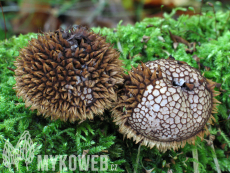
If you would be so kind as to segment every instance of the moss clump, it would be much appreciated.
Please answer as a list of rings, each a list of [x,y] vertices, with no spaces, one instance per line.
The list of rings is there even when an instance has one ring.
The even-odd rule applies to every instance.
[[[122,135],[117,132],[118,127],[114,125],[110,116],[110,112],[105,112],[103,121],[96,117],[93,122],[87,121],[79,124],[75,123],[64,123],[58,120],[54,122],[36,115],[36,111],[32,112],[24,106],[22,99],[18,99],[14,90],[12,89],[15,83],[14,73],[6,68],[9,67],[15,69],[13,64],[20,48],[24,47],[32,37],[37,38],[36,34],[21,35],[0,43],[0,127],[1,131],[0,138],[1,139],[0,148],[3,149],[6,141],[9,140],[14,147],[24,131],[27,130],[31,133],[31,138],[35,146],[35,155],[72,155],[70,154],[81,155],[87,150],[88,154],[109,155],[109,170],[113,164],[118,164],[117,171],[122,172],[140,172],[154,168],[154,172],[167,172],[170,168],[174,172],[183,172],[184,169],[188,172],[193,172],[193,166],[192,149],[196,149],[198,153],[199,172],[213,172],[217,170],[214,158],[217,158],[219,164],[220,170],[230,172],[230,138],[229,140],[230,122],[228,119],[230,106],[230,31],[229,33],[230,24],[228,21],[229,13],[224,13],[220,11],[216,13],[216,28],[214,14],[210,12],[205,13],[201,16],[197,15],[191,17],[182,15],[176,20],[171,18],[173,14],[165,14],[165,19],[155,18],[149,18],[137,23],[133,26],[129,25],[125,26],[120,22],[115,30],[106,28],[93,28],[94,32],[99,32],[103,35],[107,35],[107,41],[111,43],[121,51],[120,59],[124,60],[124,66],[127,70],[131,70],[131,66],[137,67],[140,61],[146,62],[162,58],[167,58],[169,54],[176,58],[176,60],[184,61],[193,67],[199,68],[194,56],[199,57],[200,69],[204,76],[216,82],[222,84],[220,88],[214,88],[222,93],[217,98],[222,104],[218,106],[218,113],[213,115],[217,121],[214,126],[209,126],[210,133],[215,136],[214,145],[208,136],[203,142],[198,138],[195,146],[186,144],[184,148],[177,151],[171,150],[161,154],[156,148],[150,149],[143,146],[138,150],[138,145],[127,139],[123,140]],[[173,40],[170,38],[169,29],[172,34],[183,38],[189,42],[196,42],[196,50],[191,54],[186,53],[186,45],[179,43],[176,49],[173,48]],[[1,163],[0,168],[0,172],[26,172],[26,166],[24,161],[19,161],[18,171],[13,164],[10,171]],[[29,172],[37,172],[37,157],[28,166]],[[49,160],[49,171],[52,171],[52,166]],[[0,161],[2,162],[2,152],[0,152]],[[60,167],[56,165],[56,172]],[[139,160],[139,164],[137,164],[137,156]]]

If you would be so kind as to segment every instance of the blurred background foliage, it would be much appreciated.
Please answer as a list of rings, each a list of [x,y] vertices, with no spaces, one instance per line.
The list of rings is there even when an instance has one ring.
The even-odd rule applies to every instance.
[[[44,32],[56,30],[60,27],[65,28],[69,27],[74,24],[79,25],[85,25],[89,27],[103,27],[114,28],[121,19],[123,21],[123,25],[130,24],[134,24],[137,22],[142,20],[147,17],[163,17],[163,13],[166,12],[170,13],[174,7],[186,7],[192,9],[187,11],[177,11],[173,18],[178,18],[181,14],[195,15],[200,13],[201,7],[203,12],[210,10],[213,8],[206,3],[209,2],[215,5],[215,11],[222,10],[230,10],[230,0],[224,0],[219,1],[211,0],[140,0],[2,0],[1,2],[3,13],[0,14],[0,40],[5,39],[5,26],[6,24],[7,38],[9,38],[13,35],[26,34],[30,32]],[[4,23],[3,14],[4,12],[5,20],[5,25]]]

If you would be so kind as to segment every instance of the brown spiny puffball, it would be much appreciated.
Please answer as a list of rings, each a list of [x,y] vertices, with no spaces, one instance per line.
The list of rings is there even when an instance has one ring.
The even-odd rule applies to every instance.
[[[203,138],[205,133],[208,133],[206,126],[207,121],[211,123],[214,118],[211,114],[217,111],[216,108],[216,103],[220,103],[213,97],[219,94],[219,92],[214,91],[215,83],[203,77],[199,71],[186,63],[172,59],[161,59],[140,65],[136,68],[133,68],[128,75],[125,75],[124,89],[120,91],[119,96],[118,104],[113,110],[113,114],[114,120],[119,127],[119,131],[128,138],[132,137],[137,143],[142,141],[142,144],[151,148],[155,146],[161,151],[165,152],[168,149],[172,149],[176,150],[180,147],[184,147],[186,142],[194,144],[197,136]]]
[[[31,106],[31,110],[37,109],[39,113],[54,120],[59,119],[73,122],[79,119],[84,120],[87,118],[92,119],[95,114],[102,114],[104,110],[111,107],[113,101],[116,101],[117,97],[115,92],[117,85],[123,83],[123,79],[121,75],[123,74],[122,63],[119,59],[119,52],[111,47],[113,46],[106,42],[106,38],[89,30],[84,27],[78,27],[65,30],[60,29],[54,32],[51,32],[38,35],[38,39],[32,39],[27,47],[21,49],[19,57],[16,59],[15,66],[18,68],[15,70],[16,82],[15,89],[18,97],[22,97],[24,99],[26,107]]]

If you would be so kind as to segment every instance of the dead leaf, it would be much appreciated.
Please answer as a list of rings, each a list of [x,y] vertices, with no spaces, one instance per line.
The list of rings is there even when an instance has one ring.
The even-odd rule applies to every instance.
[[[164,38],[162,36],[158,36],[158,40],[163,41],[161,42],[165,42]]]
[[[146,28],[153,27],[155,26],[151,24],[149,25],[147,25]]]
[[[151,37],[147,36],[144,35],[142,38],[141,43],[145,42],[146,44],[148,42]]]
[[[139,56],[140,57],[142,57],[142,54],[140,53],[137,54],[132,57],[132,59]]]
[[[225,143],[221,145],[221,149],[222,147],[223,151],[227,143]]]
[[[80,121],[79,120],[78,125],[85,121],[84,119]]]
[[[228,90],[224,90],[221,86],[220,88],[220,92],[226,92]],[[230,98],[230,95],[229,96]]]
[[[153,162],[151,161],[153,160],[146,158],[144,160],[149,162]]]
[[[108,153],[108,150],[102,150],[102,152]]]
[[[170,56],[170,53],[168,51],[164,50],[161,50],[167,54],[167,56]]]
[[[177,48],[179,43],[177,42],[173,42],[173,48],[176,49]]]
[[[84,155],[87,155],[89,151],[89,149],[87,150],[83,150],[82,159],[86,156]]]
[[[153,169],[146,170],[145,169],[146,173],[150,173],[156,168],[151,168]]]
[[[13,29],[15,33],[22,33],[24,34],[30,32],[38,32],[40,28],[41,29],[43,30],[43,27],[46,21],[50,14],[49,13],[49,12],[51,9],[52,8],[49,3],[41,3],[37,1],[36,2],[32,2],[29,0],[22,0],[20,4],[20,10],[16,18],[12,20]]]
[[[168,173],[173,173],[172,170],[173,169],[171,169],[166,172]]]
[[[216,83],[216,87],[219,88],[221,87],[221,83]]]
[[[194,42],[189,43],[188,41],[183,38],[176,35],[173,35],[169,29],[170,38],[172,39],[173,43],[173,48],[175,49],[177,48],[179,43],[182,43],[186,45],[188,47],[185,49],[186,53],[187,53],[191,54],[196,51],[196,43]]]
[[[215,136],[213,135],[209,135],[209,140],[214,141],[215,140]]]
[[[169,29],[170,36],[173,42],[176,43],[182,43],[189,47],[190,45],[190,43],[186,40],[181,37],[177,36],[172,34],[170,30]]]
[[[204,67],[206,71],[210,71],[210,67],[204,66],[206,67]]]
[[[170,168],[170,164],[172,163],[166,163],[165,167],[168,168]]]
[[[56,8],[50,10],[50,14],[46,21],[45,22],[43,29],[45,33],[46,32],[53,31],[57,29],[60,25],[61,24],[56,15],[58,12],[57,13],[58,9],[54,9]]]
[[[170,59],[175,60],[175,59],[172,55],[168,55],[170,56],[166,59]]]
[[[193,55],[193,57],[192,57],[197,63],[200,62],[200,57],[199,59],[197,55]]]
[[[197,55],[193,55],[193,57],[192,58],[196,61],[199,68],[199,70],[201,65],[200,62],[200,57],[199,59]]]
[[[15,69],[8,67],[6,68],[14,72],[15,70]]]
[[[189,47],[185,49],[186,51],[186,53],[190,53],[191,54],[196,51],[196,46],[195,48],[196,44],[195,42],[191,42],[193,43],[189,43]]]
[[[175,161],[172,157],[171,162],[171,163],[175,165]]]

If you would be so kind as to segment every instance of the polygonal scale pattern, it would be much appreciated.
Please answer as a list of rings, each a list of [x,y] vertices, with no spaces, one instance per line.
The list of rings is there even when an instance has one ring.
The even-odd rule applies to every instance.
[[[18,67],[15,71],[16,79],[17,83],[15,88],[18,96],[22,96],[25,100],[26,106],[32,106],[31,109],[36,109],[47,117],[50,116],[54,119],[60,119],[65,121],[69,118],[71,122],[80,119],[93,118],[93,114],[102,114],[105,109],[111,107],[112,101],[116,101],[116,95],[114,90],[117,88],[117,85],[123,83],[121,63],[119,59],[119,52],[111,48],[111,44],[107,43],[105,38],[83,27],[79,27],[68,30],[59,30],[42,35],[38,35],[38,39],[32,39],[27,47],[21,50],[19,57],[14,64]]]
[[[161,59],[140,65],[136,68],[133,68],[129,75],[125,75],[124,89],[119,92],[119,103],[113,110],[114,121],[120,126],[118,130],[129,138],[133,137],[136,142],[143,141],[143,145],[148,145],[152,148],[155,144],[159,150],[165,151],[170,148],[176,149],[185,145],[186,141],[190,143],[195,141],[195,136],[199,136],[203,137],[206,123],[210,120],[211,113],[214,112],[213,105],[213,100],[216,104],[219,102],[212,97],[219,94],[219,93],[214,94],[214,90],[215,84],[202,76],[199,71],[184,62],[168,59]]]
[[[147,85],[147,91],[145,91],[142,100],[133,111],[132,117],[129,117],[129,123],[132,127],[134,129],[145,136],[151,139],[162,141],[180,141],[189,137],[193,135],[202,130],[209,117],[211,109],[211,95],[202,85],[200,90],[195,89],[195,91],[185,92],[179,87],[172,86],[168,85],[163,80],[159,80],[155,83],[160,86]],[[201,95],[202,99],[199,98]]]
[[[160,65],[160,69],[161,69],[164,80],[166,80],[170,81],[174,83],[174,85],[182,86],[183,88],[183,84],[187,83],[196,85],[195,86],[195,87],[199,87],[204,79],[204,78],[197,69],[194,68],[190,66],[186,63],[181,61],[177,61],[172,59],[158,59],[160,60],[151,61],[144,64],[148,67],[149,67],[152,72],[159,67],[157,66]]]
[[[188,138],[196,134],[203,129],[211,114],[212,106],[212,96],[210,91],[205,87],[206,83],[200,73],[195,69],[186,64],[181,64],[178,61],[162,59],[146,63],[146,66],[150,68],[151,72],[157,69],[159,64],[162,72],[163,79],[158,79],[155,85],[149,84],[146,88],[141,101],[133,111],[132,115],[128,121],[133,129],[150,139],[162,141],[180,141]],[[191,85],[195,85],[190,90],[184,83],[188,83]]]

